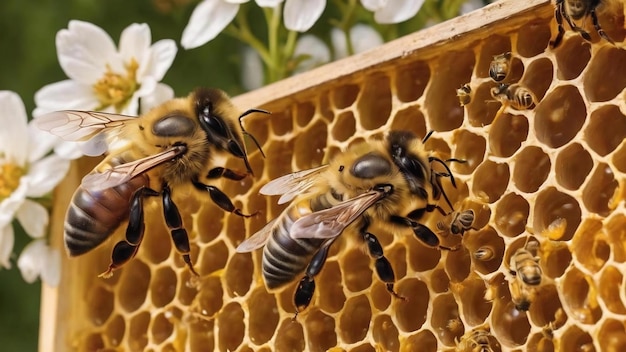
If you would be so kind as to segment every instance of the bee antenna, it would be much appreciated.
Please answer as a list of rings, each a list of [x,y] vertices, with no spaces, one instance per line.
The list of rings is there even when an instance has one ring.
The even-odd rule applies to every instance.
[[[244,136],[248,136],[254,143],[260,152],[264,159],[265,155],[260,145],[255,137],[251,134],[246,131],[243,125],[242,121],[244,117],[252,113],[259,112],[257,113],[271,114],[271,112],[261,109],[253,108],[244,112],[240,115],[238,120],[239,120],[240,127]]]
[[[426,144],[426,142],[431,136],[434,132],[434,130],[430,130],[422,140],[423,145],[425,142]]]
[[[450,179],[453,186],[454,187],[456,188],[456,183],[452,172],[447,164],[442,160],[436,157],[431,157],[433,156],[429,157],[429,162],[433,162],[434,161],[439,163],[444,166]]]

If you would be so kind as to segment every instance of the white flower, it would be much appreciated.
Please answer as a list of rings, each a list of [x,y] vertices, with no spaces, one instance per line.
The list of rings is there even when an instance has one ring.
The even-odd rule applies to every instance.
[[[298,38],[294,51],[293,57],[298,60],[301,60],[293,73],[298,73],[306,71],[326,63],[330,61],[331,57],[330,51],[327,45],[322,40],[315,36],[310,34],[306,34]]]
[[[38,276],[41,276],[42,281],[51,286],[57,286],[60,280],[60,272],[61,260],[59,251],[48,246],[44,239],[37,239],[30,242],[23,250],[18,259],[17,264],[22,274],[22,276],[27,283],[32,283],[36,280]]]
[[[381,45],[385,42],[382,37],[373,27],[363,24],[357,24],[350,29],[350,37],[354,54],[360,53]],[[331,32],[331,40],[334,50],[334,59],[337,60],[348,56],[348,52],[346,38],[344,32],[337,28],[333,28]]]
[[[306,32],[311,28],[320,17],[324,10],[326,5],[326,0],[286,0],[284,11],[284,19],[285,27],[290,30],[300,32]]]
[[[40,89],[35,95],[36,110],[32,114],[37,117],[44,113],[53,111],[71,109],[113,112],[129,115],[136,115],[160,102],[173,98],[173,91],[169,86],[160,83],[173,61],[177,51],[176,43],[170,39],[161,40],[151,45],[151,32],[147,24],[132,24],[122,32],[118,49],[108,34],[100,28],[88,22],[72,20],[67,28],[58,32],[56,38],[57,53],[60,65],[70,79],[47,85]],[[75,158],[82,154],[75,148],[76,144],[72,142],[71,147],[65,145],[55,150],[66,157]],[[68,156],[63,150],[72,152]]]
[[[212,40],[227,26],[232,22],[239,10],[241,4],[248,2],[248,0],[202,0],[195,8],[186,27],[183,31],[181,42],[182,47],[186,49],[190,49],[198,47]],[[255,0],[258,6],[271,8],[275,7],[283,1],[281,0]]]
[[[423,4],[425,0],[361,0],[361,4],[368,10],[374,12],[374,18],[377,23],[384,24],[391,24],[403,22],[415,16]]]
[[[37,129],[32,122],[28,124],[24,106],[18,95],[9,91],[0,91],[0,150],[0,266],[7,268],[11,267],[10,258],[13,250],[14,240],[14,231],[12,225],[14,218],[18,220],[29,236],[36,239],[44,237],[49,219],[47,210],[40,204],[27,198],[40,198],[50,193],[53,189],[64,177],[69,169],[69,161],[53,154],[46,156],[56,142],[56,137]]]

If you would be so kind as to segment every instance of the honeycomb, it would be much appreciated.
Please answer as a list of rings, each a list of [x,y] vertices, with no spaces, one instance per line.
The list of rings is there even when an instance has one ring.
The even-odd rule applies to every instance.
[[[241,108],[264,107],[274,114],[246,120],[247,129],[261,142],[267,158],[254,151],[249,158],[256,176],[239,182],[223,181],[216,183],[246,212],[261,211],[250,220],[223,212],[210,201],[173,192],[192,240],[191,254],[200,278],[193,277],[172,245],[157,201],[146,205],[147,234],[137,256],[107,280],[96,277],[106,266],[117,234],[91,253],[63,261],[63,280],[58,288],[43,287],[41,351],[445,351],[473,345],[469,338],[489,344],[494,351],[626,351],[626,76],[626,51],[620,48],[626,35],[623,12],[600,15],[601,24],[618,46],[600,40],[594,31],[591,44],[569,30],[559,48],[552,51],[548,43],[557,34],[552,5],[546,0],[505,0],[460,18],[430,28],[351,59],[341,61],[234,99]],[[285,209],[273,198],[258,195],[259,187],[282,174],[318,166],[354,143],[359,143],[390,129],[409,130],[420,136],[435,130],[425,147],[437,157],[467,160],[451,164],[458,186],[445,188],[457,210],[472,209],[476,213],[473,228],[461,236],[440,233],[443,245],[463,243],[459,251],[443,251],[424,245],[410,233],[376,232],[396,273],[396,289],[407,301],[392,298],[373,270],[373,262],[352,233],[344,233],[332,248],[327,262],[317,279],[317,290],[310,306],[295,319],[292,298],[297,281],[275,292],[267,292],[261,276],[261,251],[237,255],[234,248]],[[531,238],[539,242],[537,253],[543,274],[541,284],[533,289],[529,311],[517,311],[511,299],[510,257]],[[514,59],[512,79],[532,91],[538,102],[532,110],[516,110],[492,100],[489,64],[494,56],[510,51]],[[75,163],[68,178],[57,190],[53,245],[61,247],[63,214],[73,190],[95,162],[85,159]],[[472,88],[471,102],[461,107],[455,91],[466,83]],[[423,219],[432,230],[443,217],[435,212]],[[241,170],[240,160],[226,160],[228,167]]]

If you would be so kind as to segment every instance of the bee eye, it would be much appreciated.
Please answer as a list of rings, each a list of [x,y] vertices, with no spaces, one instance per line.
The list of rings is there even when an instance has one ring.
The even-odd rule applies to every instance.
[[[391,164],[388,160],[384,158],[379,155],[373,154],[366,154],[358,159],[352,166],[351,171],[350,169],[351,174],[357,177],[365,179],[370,179],[381,176],[386,175],[391,173]]]

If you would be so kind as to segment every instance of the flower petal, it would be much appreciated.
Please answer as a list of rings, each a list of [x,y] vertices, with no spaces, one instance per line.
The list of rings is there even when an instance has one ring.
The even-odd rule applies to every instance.
[[[24,105],[19,95],[11,91],[0,91],[0,154],[4,154],[4,158],[11,162],[15,163],[20,166],[24,166],[26,162],[28,153],[28,140],[27,117]]]
[[[249,91],[259,88],[263,85],[264,79],[264,70],[261,58],[257,51],[250,47],[247,46],[242,49],[242,84],[245,89]]]
[[[374,17],[375,21],[381,24],[391,24],[403,22],[415,16],[423,4],[425,0],[389,0],[386,6],[376,11]]]
[[[366,9],[373,12],[385,7],[389,0],[361,0],[361,3],[365,9]]]
[[[119,52],[124,62],[127,63],[133,58],[139,63],[143,61],[144,57],[148,54],[151,42],[151,33],[150,28],[146,23],[140,24],[134,23],[124,29],[120,37]]]
[[[204,0],[196,6],[191,16],[189,21],[182,34],[181,45],[186,49],[190,49],[198,47],[208,42],[213,39],[233,20],[237,13],[240,5],[231,3],[221,0]]]
[[[310,34],[306,34],[298,38],[294,52],[294,58],[304,58],[299,63],[295,71],[296,72],[303,72],[326,63],[330,61],[330,51],[327,45],[322,40],[315,36]]]
[[[49,221],[49,214],[45,207],[38,203],[28,199],[26,199],[17,211],[16,216],[21,225],[29,236],[35,239],[44,237]]]
[[[81,148],[81,142],[68,142],[64,141],[57,145],[54,149],[54,153],[63,159],[70,160],[78,159],[83,156],[83,152]]]
[[[177,54],[177,47],[175,41],[169,39],[165,39],[154,43],[148,52],[148,54],[141,63],[138,73],[138,81],[142,83],[142,78],[148,75],[158,81],[162,80],[165,74],[172,64]]]
[[[29,143],[29,150],[28,161],[31,163],[36,161],[40,159],[46,155],[57,145],[61,143],[62,139],[48,132],[39,129],[34,122],[36,120],[32,120],[28,125]]]
[[[279,5],[284,0],[256,0],[256,4],[261,7],[272,8],[273,8]]]
[[[57,54],[61,66],[68,77],[84,84],[91,84],[96,82],[105,72],[107,63],[111,63],[117,52],[114,42],[108,34],[99,27],[87,22],[73,20],[69,22],[68,29],[64,29],[58,32],[56,38]]]
[[[0,267],[4,267],[6,270],[11,268],[10,258],[13,250],[14,244],[14,231],[11,223],[7,224],[7,225],[0,227]]]
[[[377,31],[371,26],[363,24],[358,24],[350,29],[351,34],[350,36],[355,54],[360,53],[381,45],[385,42],[379,32]]]
[[[286,0],[284,10],[284,22],[287,29],[300,32],[306,32],[312,27],[322,14],[325,8],[326,0]]]
[[[28,187],[28,181],[27,177],[22,177],[18,186],[10,195],[8,198],[6,198],[0,202],[0,228],[10,224],[13,220],[15,213],[19,208],[25,200]]]
[[[92,86],[83,84],[70,80],[65,80],[44,86],[35,93],[35,97],[36,108],[32,114],[36,118],[46,113],[54,111],[71,109],[82,110],[93,110],[97,108],[99,104],[97,98],[93,93]]]
[[[52,287],[58,286],[60,281],[61,275],[61,255],[59,250],[55,248],[47,247],[47,253],[46,260],[41,272],[41,281]]]
[[[23,178],[28,178],[28,187],[26,195],[32,198],[36,198],[41,197],[52,191],[52,190],[65,176],[69,170],[70,165],[69,160],[64,159],[56,155],[51,155],[32,164],[28,171],[28,175]]]
[[[17,261],[17,265],[21,272],[23,279],[28,283],[34,283],[37,278],[40,274],[44,266],[46,265],[45,260],[47,256],[47,246],[44,239],[38,239],[32,241],[24,248]]]
[[[169,85],[161,83],[157,83],[151,94],[142,97],[140,101],[140,110],[142,114],[147,112],[153,108],[161,104],[166,101],[174,98],[174,91]]]

